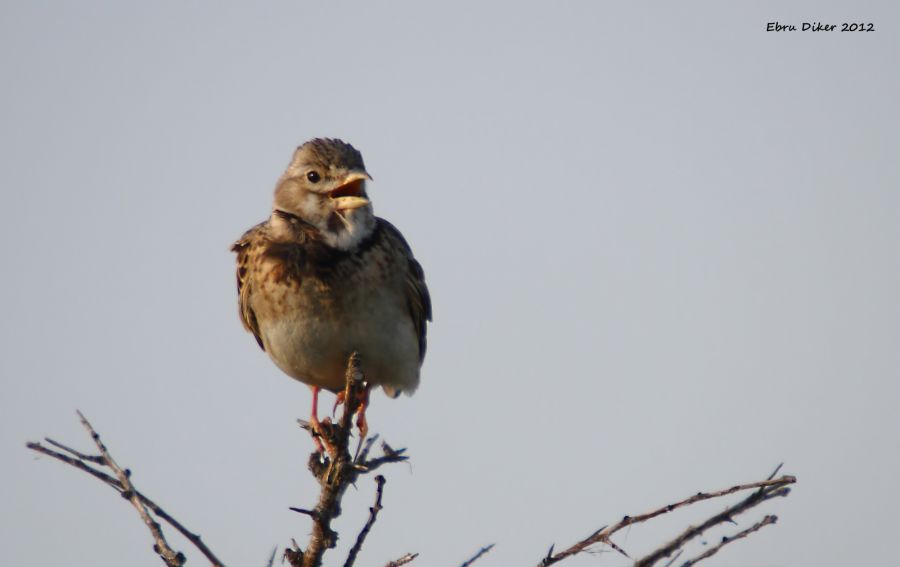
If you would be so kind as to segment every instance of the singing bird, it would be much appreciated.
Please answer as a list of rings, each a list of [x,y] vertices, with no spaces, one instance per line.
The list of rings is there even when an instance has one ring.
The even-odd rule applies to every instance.
[[[372,181],[359,150],[338,139],[313,139],[298,147],[276,186],[271,217],[247,231],[231,248],[237,255],[237,284],[241,322],[278,367],[289,376],[308,385],[312,391],[311,425],[318,430],[318,395],[321,390],[344,391],[347,360],[353,352],[358,352],[364,377],[369,386],[380,386],[391,397],[416,391],[426,348],[426,325],[431,319],[431,303],[421,267],[401,233],[389,221],[376,217],[366,191],[366,181]],[[365,400],[357,421],[365,436]]]

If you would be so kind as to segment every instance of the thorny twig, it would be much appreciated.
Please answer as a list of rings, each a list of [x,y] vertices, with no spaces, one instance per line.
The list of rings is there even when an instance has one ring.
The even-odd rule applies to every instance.
[[[699,536],[709,529],[717,525],[725,523],[735,523],[734,518],[763,502],[773,498],[785,496],[789,493],[790,489],[787,485],[797,481],[792,477],[780,477],[790,479],[787,483],[769,485],[761,487],[743,500],[706,520],[698,526],[692,526],[683,531],[680,535],[670,542],[662,546],[635,563],[635,567],[650,567],[663,558],[671,556],[675,551],[680,549],[691,540]],[[740,537],[744,537],[764,526],[777,521],[777,516],[772,515],[770,520],[763,520],[763,524]],[[739,538],[729,538],[724,544]]]
[[[156,544],[154,549],[169,567],[181,567],[187,559],[181,552],[175,552],[168,544],[158,522],[152,517],[144,504],[137,495],[134,487],[130,480],[131,473],[122,469],[111,456],[99,435],[80,411],[77,411],[82,424],[87,430],[98,449],[104,465],[111,469],[114,473],[123,489],[122,496],[130,501],[151,533]]]
[[[697,527],[691,527],[676,538],[635,563],[636,566],[649,567],[664,557],[669,557],[689,541],[716,525],[727,522],[733,522],[734,517],[769,499],[787,495],[790,490],[789,485],[796,483],[796,478],[787,474],[774,479],[774,473],[767,480],[735,486],[714,492],[700,492],[692,496],[644,514],[623,517],[619,522],[602,528],[568,548],[554,554],[552,545],[547,554],[537,566],[546,567],[582,552],[596,544],[605,544],[627,556],[626,552],[609,540],[613,534],[626,527],[652,519],[656,517],[695,503],[724,496],[745,490],[758,489],[749,496],[737,504],[712,517]],[[773,515],[773,519],[765,524],[772,523],[777,519]],[[730,541],[738,538],[733,536]],[[743,537],[753,532],[747,532]]]
[[[690,567],[702,560],[714,555],[724,546],[736,540],[741,539],[757,531],[763,527],[777,522],[777,516],[773,515],[768,515],[752,526],[732,536],[724,536],[718,544],[712,547],[696,557],[688,560],[681,564],[681,567]]]
[[[368,519],[358,536],[356,541],[351,549],[345,562],[343,567],[352,567],[353,564],[364,542],[376,520],[378,514],[382,508],[382,504],[383,488],[386,481],[384,476],[376,475],[375,480],[377,486],[375,502],[370,509],[370,514]]]
[[[274,566],[274,562],[277,554],[278,548],[276,545],[273,549],[271,554],[268,560],[267,559],[266,567],[272,567]]]
[[[353,484],[359,476],[373,471],[385,464],[406,461],[405,449],[394,449],[382,442],[383,455],[373,458],[368,458],[377,436],[362,441],[355,459],[350,457],[349,443],[353,417],[361,405],[366,386],[363,380],[358,356],[354,353],[348,362],[344,412],[336,425],[327,419],[315,432],[306,424],[302,424],[315,436],[320,436],[330,450],[328,455],[312,454],[308,465],[322,487],[318,504],[314,509],[290,508],[313,518],[313,528],[309,543],[305,552],[294,542],[292,548],[285,551],[284,556],[293,567],[318,567],[326,550],[335,546],[338,534],[331,528],[331,521],[340,514],[340,501],[347,487]],[[158,505],[136,489],[130,479],[131,473],[117,464],[95,430],[83,415],[78,411],[79,418],[99,450],[100,455],[89,455],[48,438],[45,442],[59,451],[35,442],[26,443],[27,448],[56,459],[91,475],[113,488],[132,503],[154,538],[154,550],[169,567],[181,567],[187,561],[183,553],[173,550],[166,540],[157,518],[168,523],[192,543],[209,561],[213,567],[223,567],[222,563],[197,534],[190,531]],[[378,491],[375,509],[351,552],[347,565],[352,565],[381,507],[381,497],[384,478],[378,475]],[[413,560],[418,554],[408,554],[395,561],[394,565],[403,565]],[[101,471],[103,467],[109,468],[112,474]]]
[[[284,557],[292,567],[320,567],[326,550],[335,546],[338,535],[331,527],[331,522],[341,514],[340,502],[345,491],[360,475],[370,473],[383,465],[408,460],[404,449],[394,449],[382,441],[382,456],[369,457],[378,435],[360,441],[354,458],[350,456],[349,443],[353,417],[359,408],[367,387],[363,379],[358,356],[354,353],[348,361],[344,411],[337,424],[326,419],[315,431],[306,423],[300,422],[315,437],[320,437],[329,454],[312,453],[308,466],[323,488],[315,509],[290,508],[295,511],[309,516],[314,523],[307,550],[302,550],[296,542],[284,552]],[[673,565],[683,553],[683,546],[716,525],[733,522],[735,517],[770,499],[788,495],[797,478],[787,475],[775,478],[780,466],[764,481],[740,485],[713,492],[701,492],[674,503],[637,516],[626,516],[616,523],[602,528],[568,548],[555,554],[553,545],[538,566],[545,567],[582,552],[597,544],[603,544],[627,557],[627,553],[609,538],[620,530],[695,503],[753,489],[757,489],[740,502],[709,518],[698,526],[693,526],[635,563],[635,567],[651,567],[664,558],[670,558],[665,567]],[[216,567],[224,565],[196,534],[190,531],[154,502],[136,489],[131,480],[131,472],[119,466],[84,415],[78,412],[80,420],[99,450],[99,455],[86,454],[49,438],[44,440],[58,451],[35,442],[25,444],[29,449],[56,459],[93,476],[117,491],[133,505],[155,540],[154,550],[168,567],[182,567],[187,560],[182,553],[170,547],[155,516],[166,522],[186,538]],[[768,515],[755,524],[733,535],[723,537],[719,543],[697,556],[682,563],[680,567],[689,567],[718,553],[724,546],[777,522],[777,515]],[[370,516],[350,551],[344,566],[352,566],[382,507],[384,477],[378,474],[375,504],[370,510]],[[418,553],[407,553],[384,567],[402,567],[418,557]],[[460,567],[468,567],[493,548],[493,544],[482,548]],[[274,560],[274,553],[267,563],[271,567]],[[107,467],[113,474],[99,470]]]
[[[409,563],[418,557],[418,553],[408,553],[403,556],[397,559],[386,564],[385,567],[400,567]]]
[[[461,564],[461,567],[468,567],[480,558],[491,550],[496,544],[490,544],[485,546],[480,549],[470,558]]]
[[[99,435],[79,410],[78,416],[100,452],[100,455],[88,455],[48,438],[44,440],[49,444],[65,452],[56,451],[36,442],[25,443],[27,448],[56,459],[91,475],[116,490],[135,507],[154,539],[154,550],[169,567],[179,567],[185,563],[186,559],[182,553],[172,549],[166,541],[160,525],[153,517],[154,515],[166,522],[185,537],[207,558],[214,567],[222,567],[222,563],[202,541],[199,535],[190,531],[158,505],[135,488],[128,469],[122,469],[114,460]],[[94,463],[110,469],[114,475],[108,474],[87,464]]]
[[[364,398],[367,385],[364,381],[358,354],[353,352],[348,361],[344,394],[344,408],[337,424],[325,419],[315,431],[309,424],[300,422],[313,436],[320,436],[324,446],[329,448],[327,454],[312,453],[308,463],[309,468],[321,486],[319,499],[314,509],[290,508],[311,517],[313,523],[312,532],[305,551],[295,544],[284,552],[284,557],[292,567],[319,567],[322,563],[322,557],[327,550],[336,546],[338,535],[330,523],[341,514],[340,502],[347,487],[354,484],[359,475],[371,472],[384,464],[405,461],[404,449],[395,450],[383,442],[384,455],[370,459],[369,455],[374,439],[363,441],[355,459],[351,456],[349,448],[352,418],[357,412]],[[347,564],[351,565],[358,551],[354,546]],[[379,484],[376,506],[380,510],[381,483]],[[368,524],[360,536],[364,539],[372,525]],[[374,523],[377,511],[370,518],[370,522]]]

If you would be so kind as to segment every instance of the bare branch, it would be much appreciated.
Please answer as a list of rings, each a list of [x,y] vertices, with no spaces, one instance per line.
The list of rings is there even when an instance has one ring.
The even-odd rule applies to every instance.
[[[404,455],[406,448],[394,449],[384,442],[382,442],[381,447],[384,455],[368,460],[358,460],[354,463],[356,468],[362,472],[371,472],[385,464],[407,461],[408,457]],[[364,450],[360,455],[367,454]]]
[[[403,449],[395,450],[382,442],[383,455],[375,458],[368,458],[376,437],[367,440],[356,449],[357,457],[352,458],[349,450],[350,436],[353,425],[352,417],[356,414],[367,394],[368,385],[364,382],[358,353],[353,353],[349,359],[346,372],[346,385],[343,393],[344,407],[337,423],[333,423],[326,417],[315,431],[310,424],[301,423],[313,436],[319,438],[323,446],[327,448],[327,454],[312,453],[308,462],[309,469],[319,482],[321,489],[318,502],[314,509],[290,508],[295,511],[310,516],[313,523],[311,535],[305,551],[296,546],[284,551],[284,557],[292,567],[321,567],[323,553],[336,546],[338,535],[331,525],[341,512],[340,504],[347,487],[355,483],[359,475],[371,472],[385,464],[407,460]],[[381,506],[381,496],[384,479],[378,482],[375,507],[367,525],[360,534],[357,545],[361,546]],[[351,566],[359,550],[355,545],[347,559]]]
[[[688,528],[673,540],[659,548],[635,563],[635,567],[650,567],[663,558],[671,555],[691,540],[699,536],[714,526],[725,523],[734,523],[734,517],[772,498],[786,496],[790,490],[787,485],[796,481],[793,477],[780,477],[784,479],[790,479],[789,482],[776,483],[764,486],[740,502],[713,516],[697,526]]]
[[[292,567],[320,567],[324,551],[335,546],[338,535],[331,527],[331,522],[341,514],[340,502],[348,486],[353,485],[359,476],[373,471],[388,463],[407,461],[404,449],[394,449],[385,443],[381,445],[384,454],[373,458],[369,457],[377,436],[367,439],[357,447],[357,458],[351,458],[349,450],[350,435],[353,427],[352,419],[366,400],[368,385],[364,382],[358,355],[354,353],[348,361],[346,387],[344,393],[344,411],[337,424],[327,419],[314,431],[308,424],[303,424],[328,450],[328,454],[312,453],[308,466],[322,487],[317,505],[312,510],[294,507],[290,509],[308,516],[313,520],[312,533],[306,551],[302,550],[296,543],[284,552],[284,557]],[[26,443],[28,449],[51,457],[85,472],[107,484],[130,502],[150,531],[155,543],[154,550],[168,567],[182,567],[186,561],[184,554],[173,549],[167,541],[157,518],[169,524],[186,538],[216,567],[223,565],[197,534],[191,532],[158,505],[136,489],[131,480],[131,472],[117,463],[89,421],[79,412],[79,418],[99,451],[99,455],[89,455],[51,439],[46,440],[55,450],[36,442]],[[381,508],[384,478],[379,475],[376,479],[378,486],[375,506],[348,559],[348,566],[353,564]],[[409,554],[397,560],[403,564],[413,560],[416,555]],[[103,468],[109,469],[113,474],[104,473]],[[359,425],[365,428],[361,418]]]
[[[752,526],[732,536],[724,536],[720,542],[715,546],[707,550],[703,553],[694,558],[688,560],[681,564],[681,567],[691,567],[700,561],[716,554],[724,546],[732,542],[746,537],[752,533],[757,531],[763,527],[777,522],[777,516],[773,515],[768,515]],[[681,551],[679,549],[679,556]]]
[[[58,460],[85,472],[100,480],[133,502],[134,497],[154,514],[174,528],[193,544],[210,562],[215,567],[221,567],[223,564],[209,548],[202,541],[200,536],[190,531],[158,505],[135,488],[130,481],[130,473],[127,469],[122,472],[129,481],[128,488],[117,478],[88,465],[85,461],[109,466],[106,461],[103,452],[109,454],[105,447],[99,456],[88,455],[52,440],[47,439],[48,443],[63,450],[76,457],[74,458],[60,452],[55,451],[35,442],[26,443],[27,448]],[[99,437],[89,423],[85,426],[95,443],[99,443]],[[79,417],[85,422],[88,421],[79,413]],[[176,552],[176,560],[180,553]],[[153,549],[156,551],[158,545]]]
[[[407,554],[397,559],[386,564],[385,567],[400,567],[409,563],[418,557],[418,553],[407,553]]]
[[[82,461],[95,463],[105,467],[105,461],[101,455],[88,455],[49,438],[44,438],[47,443],[71,454],[78,459]]]
[[[366,523],[360,532],[354,545],[351,549],[345,562],[343,567],[352,567],[359,552],[366,538],[377,518],[378,513],[382,508],[382,502],[383,488],[386,481],[384,476],[376,475],[375,480],[377,486],[375,502],[370,509],[370,514]]]
[[[374,434],[366,439],[362,448],[358,453],[354,460],[358,462],[365,462],[372,448],[379,437],[379,434]]]
[[[343,393],[344,409],[337,422],[327,418],[314,427],[301,421],[320,449],[310,455],[308,466],[321,488],[316,506],[311,509],[291,507],[292,511],[308,516],[312,521],[311,535],[305,551],[292,539],[293,545],[284,551],[283,558],[293,567],[321,567],[324,553],[337,545],[338,535],[331,523],[341,515],[341,502],[347,488],[355,483],[360,476],[374,471],[386,464],[409,460],[404,449],[394,449],[382,441],[380,456],[370,456],[379,436],[365,437],[366,426],[362,413],[357,423],[361,438],[353,457],[349,449],[354,417],[367,402],[369,385],[364,381],[358,354],[354,353],[348,360],[345,389]],[[538,566],[547,567],[581,552],[594,553],[592,546],[602,544],[628,558],[629,554],[610,539],[620,530],[697,503],[745,491],[753,491],[742,500],[707,519],[697,526],[691,526],[671,540],[634,563],[635,567],[652,567],[666,558],[665,567],[674,566],[684,552],[684,546],[716,526],[735,522],[736,517],[771,499],[788,495],[798,479],[789,475],[776,476],[782,468],[780,463],[766,480],[732,487],[712,492],[700,492],[678,501],[636,516],[626,516],[616,523],[602,527],[568,548],[555,553],[553,544]],[[137,490],[131,479],[131,472],[116,462],[96,431],[82,413],[78,412],[80,420],[99,451],[99,455],[87,454],[48,438],[46,442],[58,451],[32,441],[26,444],[28,449],[51,457],[89,474],[112,488],[131,503],[151,533],[155,543],[154,550],[168,567],[184,567],[185,555],[173,549],[167,541],[157,518],[169,524],[186,538],[216,567],[224,566],[196,533],[191,532],[155,503]],[[344,567],[353,566],[381,511],[385,478],[377,474],[374,504],[344,563]],[[777,522],[777,515],[768,515],[755,524],[732,535],[723,537],[720,542],[693,558],[681,563],[681,567],[689,567],[716,554],[725,546]],[[418,553],[408,553],[384,566],[397,567],[408,564],[418,557]],[[469,567],[493,548],[493,543],[480,549],[460,567]],[[273,567],[275,556],[274,552],[267,562],[267,567]]]
[[[490,544],[478,550],[478,552],[470,558],[461,564],[461,567],[468,567],[480,558],[491,550],[496,544]]]
[[[144,504],[136,494],[136,490],[130,480],[130,472],[123,469],[116,463],[101,440],[99,435],[81,412],[77,411],[82,424],[88,432],[100,452],[104,465],[113,471],[122,488],[122,496],[130,501],[153,536],[155,543],[154,551],[158,554],[169,567],[180,567],[185,563],[186,559],[182,553],[174,551],[168,544],[159,524],[150,514]]]
[[[278,546],[274,547],[270,556],[266,564],[266,567],[273,567],[278,548]]]
[[[643,522],[692,504],[711,499],[718,498],[742,491],[759,489],[740,503],[715,516],[697,528],[692,528],[671,542],[640,561],[636,565],[649,566],[663,557],[668,557],[688,541],[713,525],[732,520],[733,516],[737,515],[773,497],[786,495],[789,491],[788,485],[796,483],[796,477],[785,475],[778,478],[770,478],[764,481],[733,486],[729,488],[712,492],[700,492],[687,498],[640,515],[623,517],[620,521],[597,531],[563,551],[553,554],[553,547],[539,564],[539,567],[546,567],[573,555],[583,552],[595,544],[606,544],[627,556],[623,550],[610,541],[610,537],[617,532],[626,527]]]
[[[36,442],[28,442],[25,446],[29,449],[46,455],[61,461],[94,476],[121,493],[123,489],[117,480],[111,476],[105,473],[87,465],[83,462],[47,448]]]

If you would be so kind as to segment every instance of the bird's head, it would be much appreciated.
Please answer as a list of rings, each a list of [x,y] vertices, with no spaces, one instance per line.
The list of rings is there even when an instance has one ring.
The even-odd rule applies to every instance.
[[[366,193],[365,181],[371,179],[365,168],[360,152],[345,142],[335,139],[312,139],[297,148],[289,165],[276,187],[273,207],[275,214],[284,213],[295,216],[317,229],[326,243],[334,248],[351,250],[371,233],[375,225],[374,211]]]

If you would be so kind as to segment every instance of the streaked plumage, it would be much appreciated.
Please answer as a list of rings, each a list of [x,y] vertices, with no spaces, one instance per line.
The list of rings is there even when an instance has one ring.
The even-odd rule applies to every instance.
[[[347,360],[353,351],[359,352],[365,378],[371,385],[381,385],[389,395],[414,392],[419,383],[419,372],[426,350],[426,322],[431,319],[431,304],[422,269],[400,232],[388,222],[374,216],[365,191],[366,173],[360,153],[340,140],[317,139],[300,146],[278,184],[271,218],[247,231],[231,248],[237,255],[237,276],[240,314],[243,325],[284,373],[315,388],[342,391]]]

